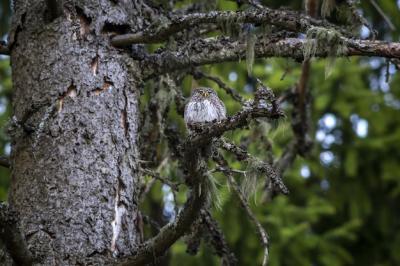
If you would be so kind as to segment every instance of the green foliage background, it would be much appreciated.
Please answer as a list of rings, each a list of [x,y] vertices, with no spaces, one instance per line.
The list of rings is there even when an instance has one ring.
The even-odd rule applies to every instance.
[[[330,76],[325,78],[326,60],[313,60],[310,85],[313,96],[312,134],[316,139],[312,152],[308,158],[298,158],[291,170],[286,173],[284,179],[291,192],[289,196],[279,196],[270,201],[265,201],[261,186],[251,205],[258,218],[270,235],[270,266],[283,265],[400,265],[400,76],[392,64],[389,68],[389,81],[386,82],[386,64],[384,60],[375,58],[344,58],[337,60]],[[213,213],[219,222],[231,248],[238,257],[240,265],[256,265],[261,263],[263,251],[254,228],[248,221],[235,196],[230,193],[221,176],[215,176],[220,182],[221,210],[214,209]],[[279,94],[294,86],[300,75],[300,64],[289,60],[269,58],[255,61],[252,73]],[[360,6],[368,19],[379,32],[378,38],[399,42],[400,16],[400,1],[390,0],[377,1],[396,27],[397,31],[391,31],[383,19],[368,1],[364,1]],[[8,57],[0,57],[0,154],[9,152],[8,138],[5,132],[6,124],[11,115],[10,106],[11,83]],[[245,61],[203,67],[205,72],[218,76],[247,97],[251,96]],[[170,256],[170,265],[219,265],[219,261],[210,247],[203,244],[198,254],[194,257],[187,255],[185,243],[181,241],[173,246]],[[291,137],[290,120],[290,110],[286,110],[289,117],[274,130],[263,128],[262,134],[272,142],[274,155],[279,155]],[[150,195],[143,205],[143,212],[149,216],[161,210],[166,202],[161,185],[157,183],[153,188]],[[6,37],[10,12],[9,2],[2,1],[0,7],[0,35]],[[301,9],[301,0],[265,0],[264,4],[276,8],[284,5],[297,9]],[[234,113],[239,106],[212,83],[202,80],[200,84],[216,88],[226,104],[230,114]],[[0,167],[0,200],[6,200],[6,193],[9,182],[9,171]],[[225,135],[236,142],[249,135],[249,131],[244,130]],[[250,146],[250,152],[263,160],[266,156],[265,147]],[[218,8],[236,10],[237,6],[233,1],[217,1]],[[185,79],[184,94],[188,95],[191,87],[197,83],[189,77]],[[176,176],[173,164],[163,169],[163,175]],[[170,122],[176,123],[182,128],[181,119],[171,110]],[[234,168],[243,170],[247,167],[231,160],[231,164]],[[176,197],[178,202],[184,202],[185,194],[183,190]]]

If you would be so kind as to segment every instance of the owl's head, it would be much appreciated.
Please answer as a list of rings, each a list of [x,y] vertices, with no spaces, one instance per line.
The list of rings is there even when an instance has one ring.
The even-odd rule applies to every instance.
[[[199,88],[195,88],[192,92],[192,96],[196,96],[196,98],[202,98],[206,99],[213,95],[217,95],[215,91],[213,89],[205,87],[197,87]]]

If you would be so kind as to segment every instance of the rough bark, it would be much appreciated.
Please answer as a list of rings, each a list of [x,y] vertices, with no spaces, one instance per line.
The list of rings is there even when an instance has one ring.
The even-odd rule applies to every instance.
[[[137,162],[138,156],[137,148],[139,77],[134,73],[139,73],[137,66],[126,54],[117,51],[108,45],[111,34],[123,33],[126,28],[134,28],[141,24],[141,20],[131,20],[136,16],[128,16],[128,12],[136,12],[133,6],[116,5],[111,1],[64,1],[62,16],[48,20],[46,1],[17,1],[10,40],[12,48],[11,56],[14,91],[13,103],[16,128],[12,137],[12,181],[9,200],[11,209],[18,214],[22,233],[37,264],[50,265],[105,264],[114,257],[128,255],[134,250],[139,241],[137,224],[139,219],[137,202],[138,188]]]

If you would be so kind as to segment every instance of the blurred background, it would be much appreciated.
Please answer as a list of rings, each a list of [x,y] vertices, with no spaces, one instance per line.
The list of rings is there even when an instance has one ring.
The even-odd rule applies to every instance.
[[[284,180],[291,192],[289,196],[278,196],[267,202],[261,188],[250,200],[252,208],[270,236],[270,265],[400,265],[400,76],[394,64],[388,64],[384,58],[339,58],[329,69],[330,75],[326,76],[328,60],[313,60],[309,87],[312,93],[312,135],[315,141],[312,151],[307,158],[297,158],[292,168],[285,173]],[[213,215],[218,221],[233,252],[237,255],[240,265],[255,265],[261,263],[263,251],[255,230],[244,214],[236,197],[230,193],[229,189],[222,180],[218,187],[222,206],[213,210]],[[378,32],[377,39],[399,42],[400,30],[400,0],[384,0],[370,1],[366,0],[358,5],[359,10]],[[288,59],[267,58],[254,61],[253,76],[259,78],[278,95],[295,86],[301,73],[301,64]],[[185,191],[173,194],[170,188],[156,182],[142,206],[143,213],[165,223],[174,218],[177,205],[185,201]],[[12,90],[10,64],[8,56],[0,56],[0,154],[10,154],[9,140],[6,133],[6,125],[11,115],[10,105]],[[247,98],[251,98],[255,84],[254,79],[248,77],[244,61],[203,67],[203,71],[219,77]],[[178,241],[167,256],[169,265],[219,265],[218,257],[214,256],[211,248],[202,243],[196,256],[187,255],[185,241]],[[275,155],[280,155],[292,136],[290,121],[290,107],[287,108],[288,118],[276,126],[264,125],[257,137],[268,139]],[[215,88],[223,99],[230,115],[241,107],[214,84],[204,80],[196,81],[189,75],[183,82],[184,95],[189,96],[191,87],[199,84]],[[0,5],[0,35],[6,40],[9,26],[11,10],[9,1],[3,0]],[[299,10],[304,9],[300,0],[264,0],[263,4],[272,8],[286,7]],[[9,170],[0,167],[0,200],[7,201],[7,191],[10,181]],[[251,139],[250,131],[241,129],[225,136],[238,143],[244,139]],[[215,5],[221,10],[236,10],[240,7],[233,1],[216,1]],[[266,156],[266,148],[259,145],[249,145],[249,152],[262,159]],[[182,120],[172,108],[168,122],[183,128]],[[174,177],[176,165],[167,163],[162,171],[164,175]],[[368,38],[371,32],[364,26],[357,29],[360,38]],[[230,165],[236,169],[246,170],[246,166],[232,160]],[[178,1],[180,7],[190,1]],[[224,177],[216,176],[219,181]],[[153,233],[147,230],[146,235]]]

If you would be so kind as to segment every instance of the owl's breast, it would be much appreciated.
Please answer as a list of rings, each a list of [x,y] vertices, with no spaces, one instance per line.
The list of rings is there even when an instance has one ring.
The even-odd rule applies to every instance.
[[[189,124],[205,122],[220,121],[226,117],[225,107],[219,103],[213,104],[210,100],[206,99],[207,100],[196,101],[192,101],[188,103],[185,109],[184,117],[186,124]]]

